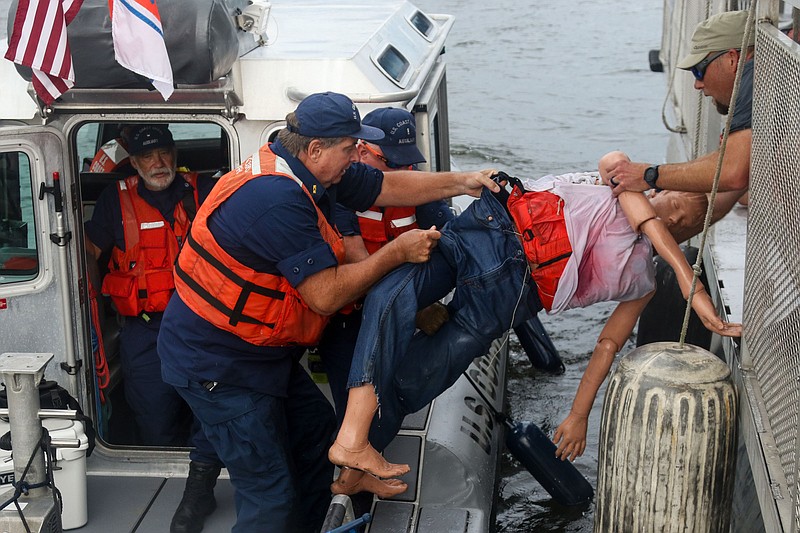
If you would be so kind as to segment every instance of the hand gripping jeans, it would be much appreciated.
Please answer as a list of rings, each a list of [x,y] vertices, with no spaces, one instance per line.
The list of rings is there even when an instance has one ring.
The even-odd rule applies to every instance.
[[[348,388],[370,383],[374,385],[381,406],[370,430],[370,442],[380,451],[395,437],[405,415],[420,409],[452,385],[475,358],[484,355],[492,342],[512,327],[532,318],[541,308],[529,274],[527,262],[515,228],[505,208],[486,188],[482,197],[471,204],[461,215],[444,226],[441,238],[428,263],[404,265],[384,277],[369,293],[364,303],[363,317],[348,382]],[[456,291],[449,305],[451,319],[432,337],[415,332],[415,312],[447,295],[454,287]]]

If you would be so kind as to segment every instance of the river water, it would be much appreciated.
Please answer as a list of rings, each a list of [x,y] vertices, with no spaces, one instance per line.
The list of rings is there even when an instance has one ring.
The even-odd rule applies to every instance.
[[[449,13],[458,17],[447,44],[450,129],[453,157],[463,169],[494,167],[519,177],[536,177],[550,173],[595,169],[597,159],[608,150],[625,150],[634,160],[660,162],[664,157],[668,137],[659,117],[665,92],[663,76],[648,71],[647,51],[660,46],[661,3],[622,0],[532,1],[506,0],[418,0],[414,3],[427,13]],[[567,367],[563,375],[551,376],[534,370],[513,338],[509,380],[509,410],[514,419],[532,420],[550,435],[568,412],[575,391],[597,337],[614,305],[603,304],[542,318]],[[501,532],[591,532],[594,509],[574,511],[556,505],[542,487],[510,455],[504,454],[497,515],[497,529]],[[602,389],[591,415],[587,451],[574,464],[595,485],[597,462],[597,449]],[[0,0],[0,35],[5,35],[9,0]],[[634,347],[629,341],[622,353]]]

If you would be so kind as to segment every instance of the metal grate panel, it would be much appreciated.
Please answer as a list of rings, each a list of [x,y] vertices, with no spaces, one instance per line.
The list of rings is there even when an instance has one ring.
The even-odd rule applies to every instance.
[[[747,258],[746,262],[744,311],[745,335],[765,404],[769,427],[773,432],[783,472],[796,500],[796,453],[800,364],[800,222],[800,83],[800,54],[772,27],[760,24],[757,28],[753,110],[754,115]]]

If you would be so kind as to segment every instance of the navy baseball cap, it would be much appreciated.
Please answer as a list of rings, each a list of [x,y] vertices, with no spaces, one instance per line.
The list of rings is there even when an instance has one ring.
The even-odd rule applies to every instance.
[[[340,137],[350,137],[372,141],[378,140],[384,137],[384,133],[380,129],[362,125],[359,112],[354,103],[345,95],[333,92],[313,93],[301,101],[294,113],[300,126],[296,128],[289,126],[291,132],[307,137],[331,138]]]
[[[416,145],[416,129],[414,115],[405,109],[387,107],[374,110],[366,115],[363,120],[364,125],[373,126],[383,131],[386,136],[382,139],[371,142],[380,146],[386,158],[394,164],[405,166],[427,161]]]
[[[145,124],[133,126],[126,139],[128,152],[131,155],[136,155],[152,149],[166,147],[174,147],[175,143],[172,135],[166,124]]]

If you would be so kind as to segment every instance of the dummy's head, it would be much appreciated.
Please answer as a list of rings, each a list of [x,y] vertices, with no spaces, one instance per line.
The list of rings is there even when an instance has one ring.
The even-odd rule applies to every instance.
[[[598,169],[602,177],[605,178],[608,171],[616,164],[621,161],[630,161],[630,159],[624,152],[618,151],[612,151],[601,157],[598,163]]]
[[[651,203],[657,215],[665,224],[676,241],[680,243],[700,233],[703,227],[705,216],[708,206],[708,201],[705,193],[696,192],[662,191],[651,197]]]

